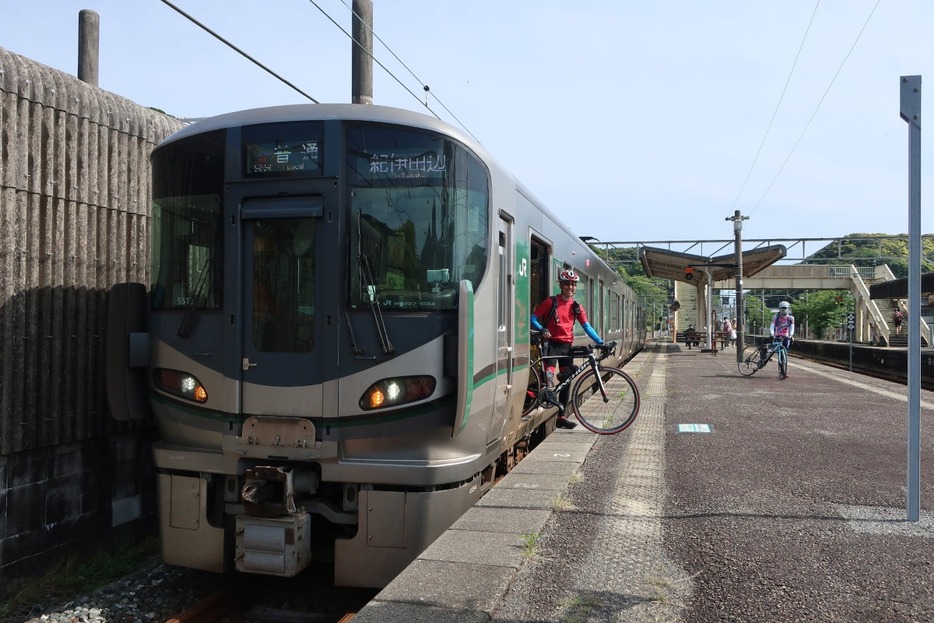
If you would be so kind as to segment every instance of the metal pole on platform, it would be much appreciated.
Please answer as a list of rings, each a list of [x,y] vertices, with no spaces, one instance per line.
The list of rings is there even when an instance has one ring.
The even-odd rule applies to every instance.
[[[921,145],[921,76],[902,76],[900,87],[900,115],[909,125],[909,232],[908,319],[915,324],[915,329],[907,328],[908,336],[908,447],[907,476],[907,520],[917,522],[920,518],[920,326],[921,212],[921,169],[920,165]]]
[[[706,320],[706,334],[705,347],[707,352],[711,352],[713,348],[712,336],[716,328],[712,318],[713,309],[712,308],[712,294],[713,290],[712,273],[711,267],[708,265],[703,267],[706,281],[705,286],[706,310],[705,308]]]
[[[735,236],[735,253],[736,275],[735,279],[736,295],[736,324],[734,328],[737,334],[735,354],[738,363],[741,359],[745,343],[745,332],[743,286],[743,257],[741,231],[742,231],[742,222],[750,218],[742,216],[740,210],[735,210],[734,215],[725,219],[733,221],[734,232]]]

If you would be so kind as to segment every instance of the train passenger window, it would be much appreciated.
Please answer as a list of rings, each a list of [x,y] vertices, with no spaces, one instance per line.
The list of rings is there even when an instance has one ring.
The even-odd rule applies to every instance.
[[[489,176],[483,164],[464,147],[440,135],[428,132],[377,124],[349,124],[347,128],[347,177],[350,188],[351,276],[351,306],[366,307],[377,302],[384,310],[443,310],[456,308],[459,281],[470,280],[476,288],[484,274],[489,258]]]

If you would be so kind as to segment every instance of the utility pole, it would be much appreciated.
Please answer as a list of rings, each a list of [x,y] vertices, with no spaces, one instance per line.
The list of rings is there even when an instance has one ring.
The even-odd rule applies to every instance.
[[[741,359],[741,354],[745,345],[745,329],[744,312],[743,289],[743,257],[741,233],[742,229],[742,222],[750,218],[742,216],[740,210],[735,210],[733,217],[726,217],[725,220],[729,221],[733,221],[733,225],[735,237],[736,291],[736,322],[735,329],[737,333],[736,349],[736,359],[738,363]]]
[[[94,86],[98,86],[99,70],[99,53],[100,19],[98,14],[92,10],[84,9],[79,12],[78,55],[78,78],[83,81]]]
[[[353,0],[352,43],[352,103],[373,105],[373,7],[372,0]]]

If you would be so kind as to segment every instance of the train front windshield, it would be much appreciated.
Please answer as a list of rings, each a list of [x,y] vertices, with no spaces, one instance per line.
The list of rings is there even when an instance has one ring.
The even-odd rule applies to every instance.
[[[479,284],[486,264],[489,209],[489,177],[483,165],[466,149],[437,135],[402,128],[362,124],[349,126],[346,134],[348,183],[350,187],[351,272],[351,306],[358,307],[378,304],[383,310],[442,310],[455,308],[457,303],[457,284],[464,279]]]
[[[387,311],[456,309],[458,282],[468,279],[476,287],[483,275],[488,257],[489,175],[484,165],[467,149],[440,134],[393,125],[347,122],[344,127],[346,152],[324,150],[324,158],[343,159],[348,230],[346,265],[349,275],[351,308],[368,308],[375,304]],[[232,169],[224,160],[230,153],[225,129],[186,138],[156,150],[153,156],[153,227],[152,303],[153,309],[223,309],[225,174]],[[323,159],[315,167],[289,166],[243,174],[262,194],[276,195],[274,185],[283,179],[323,177]],[[267,134],[295,135],[299,126],[308,135],[307,127],[321,128],[309,122],[298,124],[268,124],[243,128],[244,137],[256,128]]]

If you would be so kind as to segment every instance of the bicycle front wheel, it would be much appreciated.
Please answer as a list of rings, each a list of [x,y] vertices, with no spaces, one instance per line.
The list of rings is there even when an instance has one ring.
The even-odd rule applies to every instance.
[[[761,350],[754,346],[749,346],[744,349],[738,362],[738,368],[740,373],[745,376],[750,376],[760,369]]]
[[[590,370],[583,375],[573,389],[571,403],[575,416],[586,429],[598,434],[615,434],[625,429],[633,423],[640,409],[640,397],[638,389],[633,380],[620,369],[600,366],[599,370],[603,383],[603,393],[598,384],[594,371]]]
[[[787,375],[787,351],[781,349],[778,354],[778,361],[780,378],[784,379]]]

